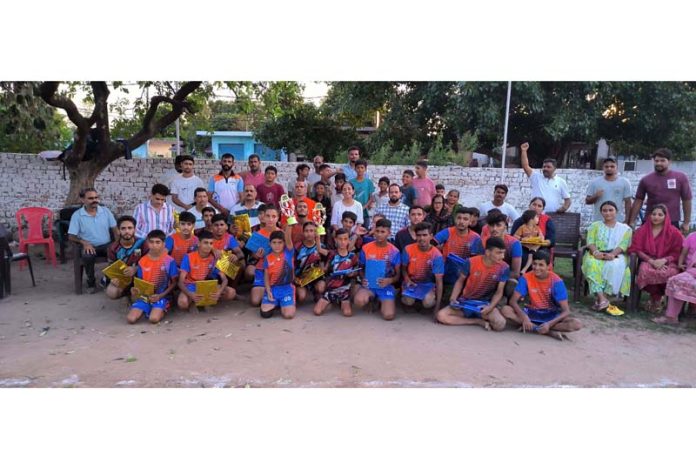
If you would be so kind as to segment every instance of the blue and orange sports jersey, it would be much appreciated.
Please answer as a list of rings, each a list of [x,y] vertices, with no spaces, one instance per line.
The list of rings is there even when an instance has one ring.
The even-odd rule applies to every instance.
[[[489,266],[484,263],[484,256],[479,255],[466,260],[462,266],[462,274],[467,277],[465,286],[461,296],[467,299],[488,300],[494,295],[500,282],[506,282],[509,277],[509,267],[507,263],[503,262]]]
[[[184,239],[180,232],[176,232],[165,239],[165,246],[169,254],[175,261],[177,265],[180,265],[185,255],[196,250],[198,246],[198,238],[193,235],[188,239]]]
[[[543,279],[538,279],[533,272],[528,272],[520,277],[518,284],[515,290],[522,297],[528,297],[527,306],[533,309],[540,310],[560,310],[560,301],[567,301],[568,297],[567,290],[563,281],[557,274],[550,272],[547,278]]]
[[[263,228],[258,230],[258,234],[265,237],[265,238],[270,239],[271,231],[265,228]],[[269,254],[270,253],[265,253],[263,258],[262,258],[257,262],[256,267],[257,269],[262,270],[265,256]],[[272,230],[275,231],[281,231],[279,230]]]
[[[349,251],[346,256],[342,256],[336,251],[330,251],[328,258],[327,274],[329,274],[326,283],[327,290],[334,290],[350,283],[351,278],[344,275],[329,275],[334,272],[342,271],[346,271],[357,268],[358,264],[358,255],[353,252]]]
[[[178,269],[175,261],[170,255],[162,254],[159,258],[155,259],[148,255],[141,258],[138,264],[136,276],[139,278],[155,285],[155,294],[163,293],[168,287],[170,279],[175,279],[178,275]]]
[[[213,239],[213,249],[220,250],[233,250],[240,246],[235,238],[231,234],[226,232],[220,239]]]
[[[514,258],[521,258],[523,253],[522,250],[522,245],[520,241],[512,235],[506,234],[504,237],[504,242],[506,246],[506,251],[504,260],[509,266]]]
[[[308,247],[302,242],[295,245],[295,275],[299,276],[313,266],[321,265],[322,258],[318,251],[318,248],[316,244],[314,246]]]
[[[431,246],[428,251],[423,252],[416,243],[406,246],[402,254],[402,265],[406,267],[409,276],[412,281],[416,283],[435,283],[435,275],[444,275],[445,266],[443,256],[437,248]]]
[[[393,277],[395,274],[395,267],[401,263],[401,257],[398,249],[393,244],[389,243],[382,247],[378,246],[376,240],[363,246],[360,252],[359,261],[361,267],[364,267],[368,260],[378,260],[385,261],[386,265],[385,277]]]
[[[216,258],[212,253],[205,258],[201,257],[199,252],[194,252],[186,255],[182,261],[180,268],[181,274],[186,275],[185,279],[185,283],[190,284],[198,281],[209,280],[218,278],[218,271],[215,266]]]
[[[263,261],[263,269],[268,271],[270,286],[277,286],[291,284],[294,280],[294,250],[285,248],[282,253],[277,253],[273,252],[265,257]]]
[[[442,252],[445,259],[450,253],[456,255],[464,259],[484,253],[484,248],[480,236],[470,229],[465,235],[460,235],[455,227],[449,227],[436,234],[434,238],[442,248]]]

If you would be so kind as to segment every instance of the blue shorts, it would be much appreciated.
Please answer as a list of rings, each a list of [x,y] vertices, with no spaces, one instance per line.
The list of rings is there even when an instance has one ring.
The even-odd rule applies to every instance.
[[[491,302],[484,300],[472,300],[461,298],[457,301],[458,305],[450,304],[451,308],[461,311],[464,318],[473,319],[482,319],[482,316],[479,310],[483,307],[487,307]]]
[[[186,287],[189,292],[194,293],[195,293],[196,289],[196,287],[195,283],[190,283],[192,284],[186,284]]]
[[[555,310],[543,309],[534,309],[526,307],[523,310],[533,324],[537,325],[541,325],[545,323],[553,320],[560,315],[560,311]]]
[[[254,277],[254,281],[252,287],[264,287],[264,271],[260,269],[256,268]]]
[[[396,291],[392,284],[384,288],[368,288],[377,298],[377,299],[381,301],[390,300],[395,301]]]
[[[275,306],[286,307],[295,305],[295,287],[291,284],[285,284],[287,285],[272,286],[271,290],[275,301],[270,301],[268,298],[267,292],[264,292],[262,303],[265,304],[270,304]]]
[[[141,310],[148,319],[149,319],[151,310],[155,308],[159,308],[166,312],[170,306],[170,302],[168,298],[163,298],[158,301],[152,304],[148,303],[141,299],[136,300],[131,306],[131,308],[135,308]]]

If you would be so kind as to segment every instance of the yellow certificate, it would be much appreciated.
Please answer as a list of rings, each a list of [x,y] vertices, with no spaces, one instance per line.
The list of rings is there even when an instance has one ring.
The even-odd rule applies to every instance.
[[[247,238],[251,236],[251,228],[250,219],[248,214],[237,215],[232,217],[233,222],[237,228],[238,231],[237,236],[244,236]]]
[[[223,251],[222,255],[216,262],[215,267],[220,271],[224,273],[231,279],[236,278],[238,274],[242,264],[240,260],[232,262],[230,257],[231,253],[228,251]]]
[[[128,266],[121,260],[117,260],[102,271],[109,279],[117,281],[119,288],[125,288],[131,284],[134,279],[125,274],[124,271]]]
[[[215,280],[204,280],[195,282],[196,289],[195,293],[203,297],[200,301],[196,303],[196,306],[209,306],[217,304],[217,300],[212,298],[212,294],[216,292],[218,288],[218,282]]]
[[[145,300],[143,301],[149,302],[149,297],[154,294],[155,286],[151,283],[137,277],[134,277],[134,287],[139,290],[140,294],[139,298]]]
[[[303,287],[306,286],[314,281],[323,277],[324,273],[323,269],[318,266],[313,266],[304,272],[299,279],[299,285]]]

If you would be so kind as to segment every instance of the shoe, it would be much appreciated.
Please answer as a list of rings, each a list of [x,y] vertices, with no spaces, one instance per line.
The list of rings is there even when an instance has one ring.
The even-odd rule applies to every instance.
[[[90,294],[95,294],[97,290],[95,282],[88,282],[87,287],[87,292]]]
[[[651,319],[654,323],[662,325],[679,325],[679,323],[678,319],[668,318],[670,317],[665,316],[661,316],[659,317]]]
[[[624,311],[614,305],[610,305],[606,308],[606,312],[611,315],[615,316],[619,316],[624,314]]]

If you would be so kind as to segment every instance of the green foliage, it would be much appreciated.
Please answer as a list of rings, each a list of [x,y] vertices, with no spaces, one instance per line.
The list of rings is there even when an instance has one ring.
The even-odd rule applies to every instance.
[[[287,113],[277,117],[272,117],[255,126],[254,131],[255,137],[265,145],[271,148],[284,149],[288,152],[294,152],[312,156],[316,154],[321,154],[328,158],[344,151],[357,140],[357,135],[352,128],[343,128],[333,119],[324,115],[314,104],[302,104],[294,108],[292,113]]]
[[[37,153],[44,150],[62,150],[71,139],[72,133],[65,120],[62,116],[40,98],[36,84],[31,82],[0,82],[0,151],[24,153]]]
[[[561,157],[570,142],[585,142],[591,145],[604,136],[618,151],[646,156],[657,147],[670,147],[680,159],[696,159],[696,94],[692,82],[513,82],[508,141],[513,146],[528,140],[532,145],[530,155],[533,161],[549,156]],[[334,82],[324,105],[325,111],[345,123],[363,121],[376,111],[381,112],[382,126],[365,142],[369,151],[375,155],[390,141],[392,151],[401,152],[418,143],[422,151],[432,153],[438,147],[438,138],[442,138],[441,148],[450,148],[456,153],[477,150],[491,154],[502,145],[507,87],[507,82],[427,82],[353,83]],[[476,136],[476,140],[463,140],[467,135]]]

